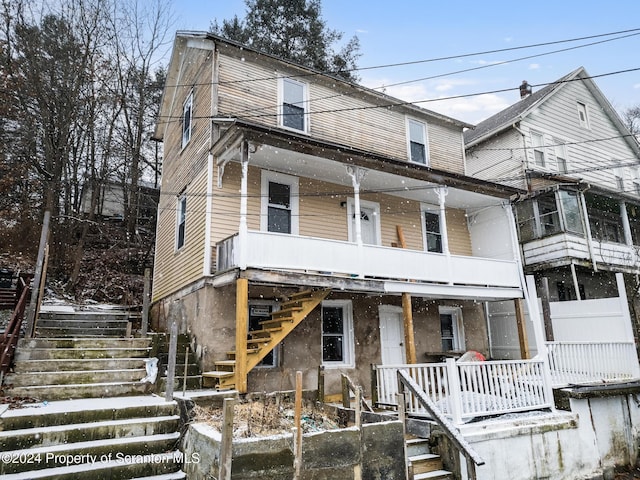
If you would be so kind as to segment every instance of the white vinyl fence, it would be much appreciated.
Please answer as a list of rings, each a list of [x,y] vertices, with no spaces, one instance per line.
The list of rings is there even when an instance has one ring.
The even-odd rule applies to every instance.
[[[547,347],[552,383],[555,388],[575,384],[584,384],[628,381],[640,379],[640,369],[634,342],[547,342]]]
[[[476,417],[551,408],[554,404],[550,381],[544,370],[542,361],[529,360],[471,362],[456,362],[449,358],[446,363],[384,366],[375,366],[378,397],[378,403],[382,405],[397,405],[397,371],[401,369],[410,375],[442,412],[450,416],[456,424]],[[415,398],[409,394],[407,412],[414,414],[424,414]]]

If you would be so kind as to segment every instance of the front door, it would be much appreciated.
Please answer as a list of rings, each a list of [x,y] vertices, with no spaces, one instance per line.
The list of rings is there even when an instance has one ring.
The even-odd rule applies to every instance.
[[[379,217],[379,205],[376,203],[362,200],[360,203],[360,220],[362,243],[368,245],[380,245],[380,236],[378,219]],[[349,208],[350,217],[349,234],[350,241],[356,241],[356,217],[353,199],[350,199]]]
[[[382,365],[401,365],[406,363],[406,356],[404,342],[404,330],[403,323],[402,308],[391,306],[383,305],[379,307],[380,334]]]

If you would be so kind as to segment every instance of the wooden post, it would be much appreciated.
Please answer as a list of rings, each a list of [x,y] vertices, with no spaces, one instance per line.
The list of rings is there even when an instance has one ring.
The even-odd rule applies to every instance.
[[[147,335],[148,331],[150,300],[151,268],[145,268],[144,275],[144,290],[143,295],[142,318],[141,333],[143,337]]]
[[[378,395],[378,391],[377,372],[376,365],[371,364],[371,401],[374,408],[378,405],[379,399]]]
[[[324,375],[325,375],[324,371],[325,367],[321,364],[318,369],[318,397],[317,401],[321,403],[325,403],[325,390]]]
[[[341,377],[342,402],[344,408],[350,408],[350,392],[348,383],[348,379],[346,375],[342,374]]]
[[[174,391],[175,383],[176,358],[177,356],[177,323],[173,320],[170,330],[170,334],[169,355],[166,381],[165,394],[165,399],[167,402],[172,400]]]
[[[44,216],[37,259],[36,262],[35,274],[33,280],[33,288],[29,306],[26,317],[26,336],[29,338],[33,337],[35,330],[35,320],[37,312],[37,307],[40,300],[38,297],[39,288],[43,278],[43,269],[45,253],[45,248],[48,241],[49,233],[49,226],[51,214],[48,210],[44,212]]]
[[[355,423],[356,427],[360,429],[362,426],[361,414],[362,408],[362,398],[363,396],[362,387],[358,385],[355,392]]]
[[[545,332],[546,340],[550,342],[554,341],[554,337],[552,321],[550,307],[550,295],[548,278],[543,276],[541,284],[542,289],[541,290],[542,310]]]
[[[296,375],[295,408],[294,419],[295,423],[294,462],[294,479],[299,479],[300,477],[302,461],[302,429],[301,425],[302,409],[302,372],[297,370]]]
[[[402,296],[403,324],[405,345],[406,362],[409,364],[413,364],[417,363],[415,344],[413,320],[412,312],[411,295],[405,292]],[[406,248],[406,243],[403,231],[402,226],[398,225],[396,227],[399,243],[401,248]]]
[[[236,338],[235,361],[235,383],[236,389],[239,393],[243,394],[247,392],[247,343],[248,321],[248,280],[240,277],[236,282]]]
[[[219,471],[218,480],[230,480],[232,471],[233,433],[234,407],[235,401],[233,398],[225,398],[223,401],[223,421],[219,459]]]
[[[518,335],[521,357],[523,359],[530,359],[530,355],[528,339],[526,327],[526,321],[524,312],[523,299],[514,299],[516,319]]]

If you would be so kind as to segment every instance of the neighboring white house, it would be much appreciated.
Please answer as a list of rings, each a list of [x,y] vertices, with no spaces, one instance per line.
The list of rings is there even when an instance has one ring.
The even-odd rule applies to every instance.
[[[555,302],[618,297],[617,271],[624,274],[628,299],[633,301],[637,287],[637,276],[640,272],[640,147],[585,69],[581,67],[535,93],[523,82],[520,101],[465,132],[468,174],[482,179],[495,181],[529,191],[514,206],[525,272],[536,277],[539,292],[544,295],[543,277],[548,286],[549,300]],[[606,322],[600,322],[591,333],[597,337],[608,332]]]

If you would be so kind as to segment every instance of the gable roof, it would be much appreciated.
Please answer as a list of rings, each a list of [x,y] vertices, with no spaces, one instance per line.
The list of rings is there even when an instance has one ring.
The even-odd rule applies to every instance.
[[[581,81],[594,97],[611,120],[624,137],[625,140],[636,154],[640,156],[640,147],[636,139],[630,133],[610,103],[583,67],[580,67],[516,103],[481,122],[472,130],[464,131],[465,148],[470,148],[499,133],[510,128],[516,123],[528,115],[536,108],[558,92],[572,81]]]

